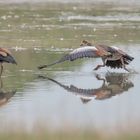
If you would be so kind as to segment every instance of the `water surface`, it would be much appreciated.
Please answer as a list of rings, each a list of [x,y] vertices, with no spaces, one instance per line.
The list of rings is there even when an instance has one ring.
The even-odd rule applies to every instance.
[[[38,127],[45,127],[49,130],[68,130],[103,130],[108,132],[135,131],[140,131],[140,117],[139,100],[140,96],[139,92],[140,68],[139,58],[140,48],[140,42],[139,38],[140,34],[140,7],[137,5],[133,6],[115,5],[111,4],[107,5],[93,4],[82,5],[74,3],[68,4],[43,3],[29,4],[6,4],[0,6],[0,46],[6,47],[10,49],[18,62],[18,66],[5,64],[5,70],[1,79],[0,106],[0,120],[1,126],[0,131],[4,132],[22,129],[29,132],[38,129]],[[135,57],[134,61],[127,67],[133,72],[128,73],[123,70],[114,70],[107,68],[103,68],[96,72],[92,70],[97,64],[101,63],[101,59],[90,59],[78,60],[74,62],[66,62],[49,68],[45,70],[40,71],[36,68],[41,64],[48,64],[58,59],[63,55],[78,47],[83,39],[86,39],[92,42],[98,43],[102,43],[119,47]]]

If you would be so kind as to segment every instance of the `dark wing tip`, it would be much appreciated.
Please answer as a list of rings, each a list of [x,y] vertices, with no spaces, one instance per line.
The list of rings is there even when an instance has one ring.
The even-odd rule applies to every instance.
[[[17,62],[13,63],[13,64],[17,65]]]
[[[17,62],[14,60],[12,63],[16,65],[17,65]]]
[[[7,61],[9,63],[16,64],[17,66],[17,63],[13,56],[12,55],[8,55],[8,56],[4,58],[6,62]]]
[[[107,67],[114,68],[114,69],[117,68],[122,68],[123,67],[120,59],[118,60],[107,60],[106,65]]]

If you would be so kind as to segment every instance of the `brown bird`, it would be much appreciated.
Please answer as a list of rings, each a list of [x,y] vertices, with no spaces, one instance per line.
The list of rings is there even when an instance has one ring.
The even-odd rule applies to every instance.
[[[12,53],[8,50],[4,48],[0,48],[0,68],[1,66],[0,75],[1,77],[3,70],[3,64],[4,62],[8,63],[17,64],[15,60],[11,54]]]
[[[65,55],[60,59],[53,63],[46,65],[39,66],[38,69],[42,69],[55,64],[63,62],[69,60],[69,61],[73,61],[79,58],[89,57],[90,58],[101,58],[104,64],[98,65],[94,68],[94,70],[98,70],[99,68],[107,66],[107,67],[116,68],[122,68],[129,72],[129,71],[126,67],[134,58],[123,51],[117,47],[110,46],[104,45],[93,45],[89,42],[85,40],[83,40],[81,45],[80,45],[81,47],[74,50],[68,54]]]

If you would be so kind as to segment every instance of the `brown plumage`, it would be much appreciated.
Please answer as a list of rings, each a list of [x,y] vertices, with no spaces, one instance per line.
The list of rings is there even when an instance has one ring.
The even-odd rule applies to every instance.
[[[68,54],[67,54],[57,61],[48,65],[44,65],[37,67],[40,69],[47,68],[45,67],[51,66],[58,63],[61,63],[68,60],[71,61],[73,61],[77,59],[86,57],[97,58],[102,58],[103,64],[101,65],[97,65],[94,69],[94,70],[98,70],[101,67],[108,66],[106,67],[117,68],[122,68],[126,70],[127,71],[129,71],[126,67],[134,58],[126,53],[120,49],[116,47],[112,47],[105,45],[96,45],[94,46],[89,42],[85,40],[83,40],[80,46],[81,47],[74,50]]]
[[[112,97],[123,93],[129,90],[129,89],[134,87],[133,81],[132,83],[130,79],[129,81],[129,74],[120,73],[114,74],[116,73],[107,73],[102,79],[100,75],[96,75],[96,79],[102,81],[102,85],[100,87],[96,88],[87,89],[76,87],[77,86],[70,84],[72,85],[65,85],[61,83],[60,82],[48,77],[43,76],[39,76],[39,78],[46,79],[51,81],[55,83],[67,91],[72,93],[77,96],[81,99],[83,103],[87,103],[93,99],[99,100],[103,100],[108,99]]]
[[[0,48],[0,64],[1,68],[0,75],[1,77],[3,70],[3,65],[1,64],[6,63],[8,63],[17,64],[10,51],[4,48]]]

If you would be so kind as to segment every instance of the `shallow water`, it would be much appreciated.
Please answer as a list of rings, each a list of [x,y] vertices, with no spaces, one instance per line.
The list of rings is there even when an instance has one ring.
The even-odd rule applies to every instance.
[[[36,4],[8,4],[0,6],[0,45],[10,49],[17,61],[18,66],[5,64],[5,70],[1,79],[0,106],[0,131],[4,131],[4,132],[22,129],[29,132],[38,129],[38,127],[45,127],[49,130],[95,130],[101,130],[110,132],[133,131],[140,131],[140,117],[139,100],[140,96],[139,92],[140,68],[139,58],[140,48],[140,42],[139,38],[140,34],[140,8],[138,5],[132,6],[116,5],[108,4],[103,6],[92,4],[81,5],[77,4],[62,4],[49,3],[43,4],[38,3]],[[136,58],[134,60],[128,67],[132,72],[128,73],[123,70],[114,70],[107,68],[103,68],[96,72],[92,70],[97,64],[101,63],[101,59],[90,59],[78,60],[74,62],[66,62],[41,71],[36,68],[41,64],[47,64],[56,60],[65,54],[78,47],[80,43],[83,39],[120,47],[121,48]],[[105,83],[101,80],[104,79]]]

